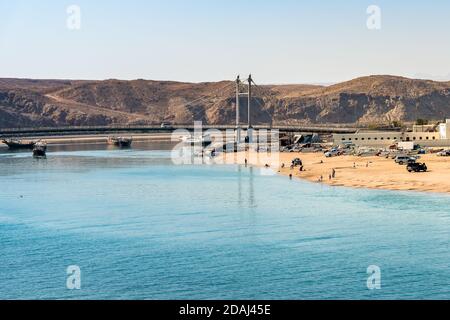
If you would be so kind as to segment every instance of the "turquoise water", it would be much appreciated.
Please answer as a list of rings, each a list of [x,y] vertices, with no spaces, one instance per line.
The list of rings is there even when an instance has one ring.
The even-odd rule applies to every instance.
[[[173,166],[169,159],[169,145],[149,145],[130,150],[106,150],[101,145],[85,149],[51,149],[47,160],[35,160],[27,153],[0,153],[0,299],[415,299],[450,298],[450,197],[445,195],[333,188],[277,176],[264,176],[258,169],[235,166]],[[368,291],[366,270],[369,265],[378,265],[382,271],[382,290]],[[82,269],[81,290],[66,289],[66,267],[76,265]]]

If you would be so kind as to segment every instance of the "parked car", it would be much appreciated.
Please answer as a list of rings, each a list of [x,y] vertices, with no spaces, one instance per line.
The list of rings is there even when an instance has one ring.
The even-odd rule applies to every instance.
[[[298,145],[294,146],[293,148],[291,148],[290,152],[301,152],[302,150],[303,149],[299,146]]]
[[[445,151],[438,152],[437,155],[440,156],[445,157],[450,156],[450,150],[443,150]]]
[[[416,158],[405,155],[400,155],[395,157],[395,163],[396,163],[400,165],[404,165],[409,163],[413,163],[416,162],[417,159]]]
[[[391,152],[390,157],[391,159],[395,160],[398,155],[398,153],[394,153],[396,152],[392,153]]]
[[[301,160],[302,159],[297,158],[292,161],[292,165],[295,167],[298,166],[302,166],[303,164]]]
[[[356,147],[356,145],[354,143],[350,142],[344,142],[343,145],[344,148],[347,149],[351,149]]]
[[[427,172],[428,169],[425,163],[419,163],[415,162],[413,163],[409,163],[407,166],[408,173],[409,172]]]
[[[167,123],[162,123],[161,126],[162,129],[167,129],[171,128],[171,124]]]
[[[426,154],[426,150],[424,149],[420,149],[419,151],[418,149],[418,154],[421,155],[425,155]]]
[[[376,156],[383,157],[389,158],[388,157],[390,153],[387,151],[381,150],[377,152]]]
[[[329,158],[332,157],[338,156],[342,154],[341,153],[338,149],[331,149],[330,151],[326,152],[325,153],[325,157]]]

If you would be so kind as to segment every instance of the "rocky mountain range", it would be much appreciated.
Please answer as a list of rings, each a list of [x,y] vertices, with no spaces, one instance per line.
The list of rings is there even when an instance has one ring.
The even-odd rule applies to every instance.
[[[130,81],[114,80],[92,81],[9,79],[0,79],[0,128],[33,127],[158,124],[165,122],[176,124],[192,124],[194,120],[202,121],[206,124],[234,124],[236,110],[235,83],[231,81],[203,83],[188,83],[164,81],[136,80]],[[441,82],[411,79],[393,76],[369,76],[329,86],[305,85],[264,85],[255,87],[252,103],[252,117],[255,124],[358,124],[389,123],[395,121],[409,122],[418,119],[439,120],[450,117],[450,82]],[[247,100],[242,96],[241,107],[241,119],[247,119]],[[242,90],[246,90],[244,84]]]

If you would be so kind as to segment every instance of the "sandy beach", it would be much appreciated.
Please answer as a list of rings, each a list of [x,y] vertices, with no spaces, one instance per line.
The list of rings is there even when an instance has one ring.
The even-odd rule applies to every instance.
[[[244,164],[248,158],[248,164],[262,167],[268,164],[272,170],[288,177],[291,173],[294,178],[299,178],[318,183],[322,183],[334,186],[342,186],[358,188],[363,188],[431,192],[450,194],[450,157],[439,157],[435,154],[423,155],[418,162],[425,162],[430,170],[425,173],[409,173],[404,166],[396,164],[394,160],[381,157],[368,157],[346,156],[327,158],[321,153],[279,153],[279,163],[275,160],[277,157],[273,155],[270,159],[253,153],[242,153],[235,157],[226,157],[225,162]],[[299,168],[290,169],[291,161],[296,158],[301,158],[305,171],[300,172]],[[335,178],[329,179],[335,169]],[[285,167],[281,168],[283,163]]]

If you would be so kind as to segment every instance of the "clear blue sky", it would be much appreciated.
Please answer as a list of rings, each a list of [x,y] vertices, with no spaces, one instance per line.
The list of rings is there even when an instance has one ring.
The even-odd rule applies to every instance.
[[[450,80],[450,0],[423,1],[405,0],[389,1],[323,0],[319,1],[285,0],[134,0],[75,0],[71,1],[31,0],[0,0],[0,77],[95,79],[117,78],[122,79],[164,79],[199,82],[234,78],[237,73],[245,74],[252,72],[258,83],[323,83],[336,82],[370,74],[389,74]],[[73,31],[66,28],[67,6],[77,4],[81,9],[81,30]],[[367,6],[377,4],[382,10],[381,30],[376,31],[367,29]]]

